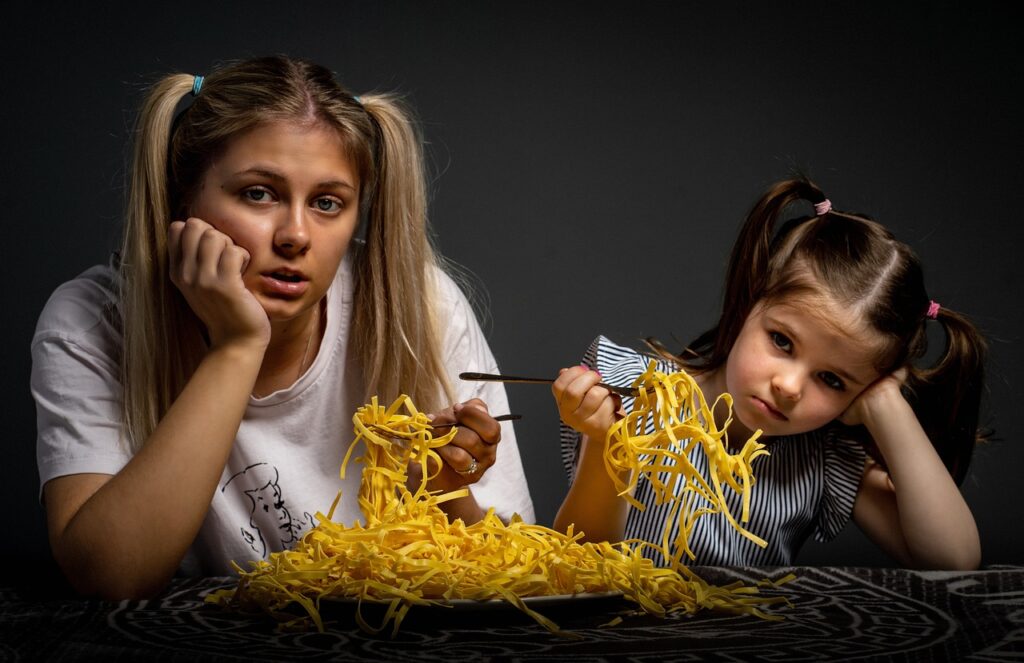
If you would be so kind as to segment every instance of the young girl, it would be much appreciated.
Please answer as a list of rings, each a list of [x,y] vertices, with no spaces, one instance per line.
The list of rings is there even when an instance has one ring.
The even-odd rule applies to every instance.
[[[908,247],[866,216],[835,210],[816,185],[801,179],[775,184],[751,210],[732,253],[719,325],[700,336],[682,356],[671,356],[655,343],[665,373],[683,368],[694,375],[709,404],[725,392],[734,397],[733,420],[727,431],[731,447],[738,448],[759,428],[771,454],[756,461],[749,531],[769,541],[764,550],[735,532],[724,518],[699,518],[690,538],[698,565],[789,565],[809,535],[823,541],[833,538],[852,517],[866,534],[904,567],[976,569],[981,556],[975,521],[958,488],[966,473],[976,439],[985,344],[977,330],[962,316],[929,299],[918,260]],[[650,484],[642,479],[634,494],[647,510],[628,509],[626,501],[617,496],[602,460],[607,430],[633,404],[630,397],[619,401],[597,382],[627,387],[646,368],[649,358],[599,337],[590,347],[583,366],[562,370],[552,389],[563,421],[563,453],[572,483],[554,523],[561,530],[573,524],[591,540],[641,539],[658,542],[668,505],[655,506]],[[927,327],[936,323],[944,328],[947,346],[931,368],[914,367],[926,352]],[[791,220],[775,232],[783,209],[802,200],[814,205],[815,215]],[[706,474],[706,463],[698,450],[689,459]],[[739,497],[728,492],[732,513],[740,513]],[[726,407],[714,411],[719,428],[725,425]]]
[[[358,519],[358,472],[339,482],[339,466],[353,435],[352,414],[374,394],[385,404],[404,392],[424,411],[436,413],[434,425],[460,424],[453,444],[440,451],[444,464],[430,488],[449,490],[470,484],[471,496],[446,504],[450,515],[473,523],[491,506],[502,517],[534,515],[512,428],[494,421],[489,412],[508,412],[504,390],[454,380],[460,370],[493,370],[496,364],[464,295],[440,268],[427,237],[421,145],[413,124],[395,97],[381,93],[356,98],[337,83],[330,71],[309,62],[273,57],[239,62],[204,77],[178,74],[162,78],[148,94],[139,121],[122,253],[109,264],[92,268],[55,291],[40,318],[33,342],[32,389],[38,412],[38,460],[52,550],[75,588],[112,599],[148,595],[160,590],[174,573],[223,574],[291,546],[344,491],[335,519],[348,525]]]

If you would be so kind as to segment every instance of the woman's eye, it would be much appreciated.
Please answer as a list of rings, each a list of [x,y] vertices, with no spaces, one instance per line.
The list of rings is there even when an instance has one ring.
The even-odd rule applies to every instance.
[[[772,342],[777,348],[785,352],[788,352],[792,350],[792,342],[788,337],[781,333],[772,331],[774,332],[769,332]]]
[[[820,379],[831,389],[838,391],[845,391],[845,384],[841,378],[830,372],[823,372],[819,374]]]
[[[322,212],[332,213],[340,211],[342,209],[342,205],[338,200],[331,198],[319,198],[314,201],[314,205],[316,209]]]
[[[270,201],[270,192],[265,189],[259,188],[251,188],[245,190],[242,194],[245,199],[252,202],[262,203]]]

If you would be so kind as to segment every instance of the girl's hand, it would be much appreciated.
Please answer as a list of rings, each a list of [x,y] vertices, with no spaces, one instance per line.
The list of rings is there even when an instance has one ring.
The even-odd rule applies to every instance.
[[[266,312],[252,293],[246,289],[241,276],[250,261],[249,253],[234,243],[229,237],[201,219],[191,217],[186,221],[175,221],[170,224],[168,235],[169,270],[171,280],[183,294],[187,302],[206,327],[212,348],[238,341],[266,345],[270,338],[270,324]]]
[[[870,415],[878,406],[896,399],[904,400],[900,389],[907,376],[907,368],[900,368],[892,373],[880,378],[864,389],[838,419],[842,423],[851,426],[866,424]]]
[[[599,441],[603,444],[609,430],[616,420],[621,404],[620,399],[607,389],[597,385],[601,380],[601,374],[585,366],[581,365],[574,367],[560,370],[559,376],[552,385],[552,390],[561,419],[568,425],[593,440]]]
[[[472,399],[463,403],[454,405],[433,415],[432,424],[435,429],[456,424],[459,430],[450,443],[436,450],[443,460],[441,471],[427,484],[428,490],[452,491],[477,482],[496,461],[497,447],[501,437],[501,425],[489,413],[486,405],[481,399]],[[416,464],[409,464],[407,487],[415,492],[422,480],[420,466]],[[437,435],[448,432],[442,428]],[[427,469],[432,473],[437,469],[432,467]]]

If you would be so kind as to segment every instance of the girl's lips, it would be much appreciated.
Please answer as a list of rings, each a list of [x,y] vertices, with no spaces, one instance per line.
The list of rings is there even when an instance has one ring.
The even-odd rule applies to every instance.
[[[771,406],[765,401],[755,396],[752,400],[757,408],[764,413],[780,421],[788,421],[788,418],[783,414]]]
[[[309,288],[309,280],[299,280],[295,281],[278,279],[274,275],[266,274],[261,274],[260,278],[264,291],[268,294],[289,298],[296,298],[302,296]]]

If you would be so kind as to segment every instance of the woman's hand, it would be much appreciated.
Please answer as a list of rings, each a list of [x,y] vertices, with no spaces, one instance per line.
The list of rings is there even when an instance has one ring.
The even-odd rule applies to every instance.
[[[839,418],[840,423],[850,426],[867,424],[872,413],[878,410],[879,406],[895,402],[895,399],[903,400],[901,388],[907,376],[907,368],[900,368],[892,373],[880,378],[864,389]]]
[[[249,252],[234,243],[229,237],[201,219],[191,217],[186,221],[175,221],[170,224],[168,235],[169,272],[172,281],[182,293],[189,305],[206,327],[210,337],[211,348],[240,341],[266,345],[270,338],[270,323],[265,311],[253,294],[246,289],[241,277],[250,260]]]
[[[604,442],[608,431],[617,419],[622,401],[605,387],[597,386],[601,379],[600,373],[585,366],[580,366],[560,370],[559,376],[552,385],[552,390],[561,419],[569,426],[585,435],[590,439]]]
[[[428,490],[452,491],[477,482],[496,461],[497,447],[501,437],[501,425],[489,413],[486,405],[481,399],[473,399],[463,403],[454,405],[433,415],[432,422],[438,436],[447,433],[447,426],[456,425],[459,429],[450,443],[436,450],[443,462],[440,472],[430,480],[427,486]],[[410,464],[407,484],[411,490],[416,490],[422,481],[419,464]],[[437,467],[427,467],[432,475]]]

